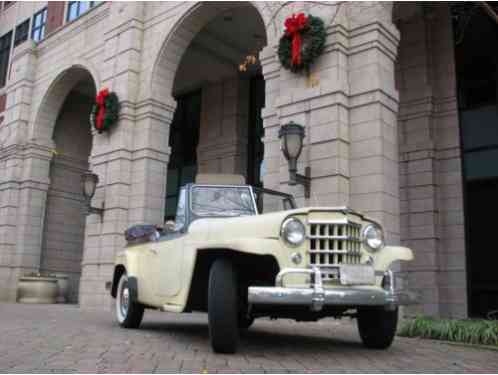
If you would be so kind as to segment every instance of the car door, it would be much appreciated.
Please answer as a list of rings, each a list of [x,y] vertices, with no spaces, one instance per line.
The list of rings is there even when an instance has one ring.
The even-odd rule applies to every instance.
[[[156,259],[153,264],[151,263],[151,271],[154,275],[154,292],[156,297],[166,302],[180,292],[181,288],[185,235],[186,215],[186,188],[181,188],[179,195],[176,216],[175,230],[169,233],[158,241],[150,244],[150,251]]]
[[[149,246],[150,257],[154,260],[147,263],[152,267],[150,271],[153,276],[153,288],[155,296],[166,302],[169,297],[173,297],[177,295],[181,288],[184,240],[185,236],[182,232],[170,234],[158,241],[150,243]]]

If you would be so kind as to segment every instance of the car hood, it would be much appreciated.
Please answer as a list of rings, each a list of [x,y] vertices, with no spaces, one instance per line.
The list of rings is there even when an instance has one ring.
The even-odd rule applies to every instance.
[[[189,231],[193,234],[202,232],[205,234],[209,233],[208,238],[213,239],[222,237],[241,238],[279,238],[281,225],[284,220],[290,216],[307,216],[312,213],[340,212],[346,215],[352,215],[356,216],[358,221],[374,221],[361,214],[353,211],[346,207],[306,207],[296,209],[276,212],[256,215],[224,218],[205,218],[194,221],[190,226]]]

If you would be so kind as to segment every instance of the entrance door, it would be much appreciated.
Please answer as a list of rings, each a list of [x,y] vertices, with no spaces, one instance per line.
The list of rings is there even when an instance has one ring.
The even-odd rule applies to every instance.
[[[485,317],[492,311],[498,310],[498,252],[496,242],[496,216],[498,212],[498,103],[497,99],[498,51],[498,27],[485,13],[478,9],[466,29],[462,40],[455,47],[460,125],[463,155],[467,268],[469,308],[469,315]]]
[[[471,281],[470,307],[472,316],[486,316],[487,313],[498,309],[498,253],[495,241],[492,237],[496,236],[497,229],[498,199],[498,177],[487,180],[475,181],[467,183],[467,194],[468,240],[470,245],[469,270],[469,277]]]

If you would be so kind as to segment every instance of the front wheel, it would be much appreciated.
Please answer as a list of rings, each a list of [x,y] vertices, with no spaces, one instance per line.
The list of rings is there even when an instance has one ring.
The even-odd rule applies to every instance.
[[[238,324],[239,330],[246,330],[251,327],[254,322],[254,318],[243,315],[241,316],[239,316]]]
[[[239,332],[238,325],[239,321],[238,306],[237,282],[235,270],[232,262],[226,259],[218,259],[213,264],[210,270],[208,290],[208,311],[209,331],[211,344],[214,351],[220,353],[235,353],[237,347],[239,336]]]
[[[120,325],[125,328],[138,328],[142,320],[144,312],[144,306],[133,299],[129,289],[127,273],[123,273],[119,281],[116,298],[116,316]]]
[[[358,315],[357,320],[359,332],[362,340],[365,347],[373,349],[387,349],[392,343],[394,339],[396,331],[398,319],[398,308],[391,310],[385,310],[384,307],[364,307],[358,309]]]

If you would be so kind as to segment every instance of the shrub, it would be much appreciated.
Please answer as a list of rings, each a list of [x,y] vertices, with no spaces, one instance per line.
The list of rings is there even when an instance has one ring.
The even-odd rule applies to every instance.
[[[459,320],[445,319],[438,319],[427,317],[418,317],[414,319],[405,321],[399,332],[399,336],[412,337],[418,337],[458,342],[476,344],[498,346],[498,320],[488,320],[466,319]]]

